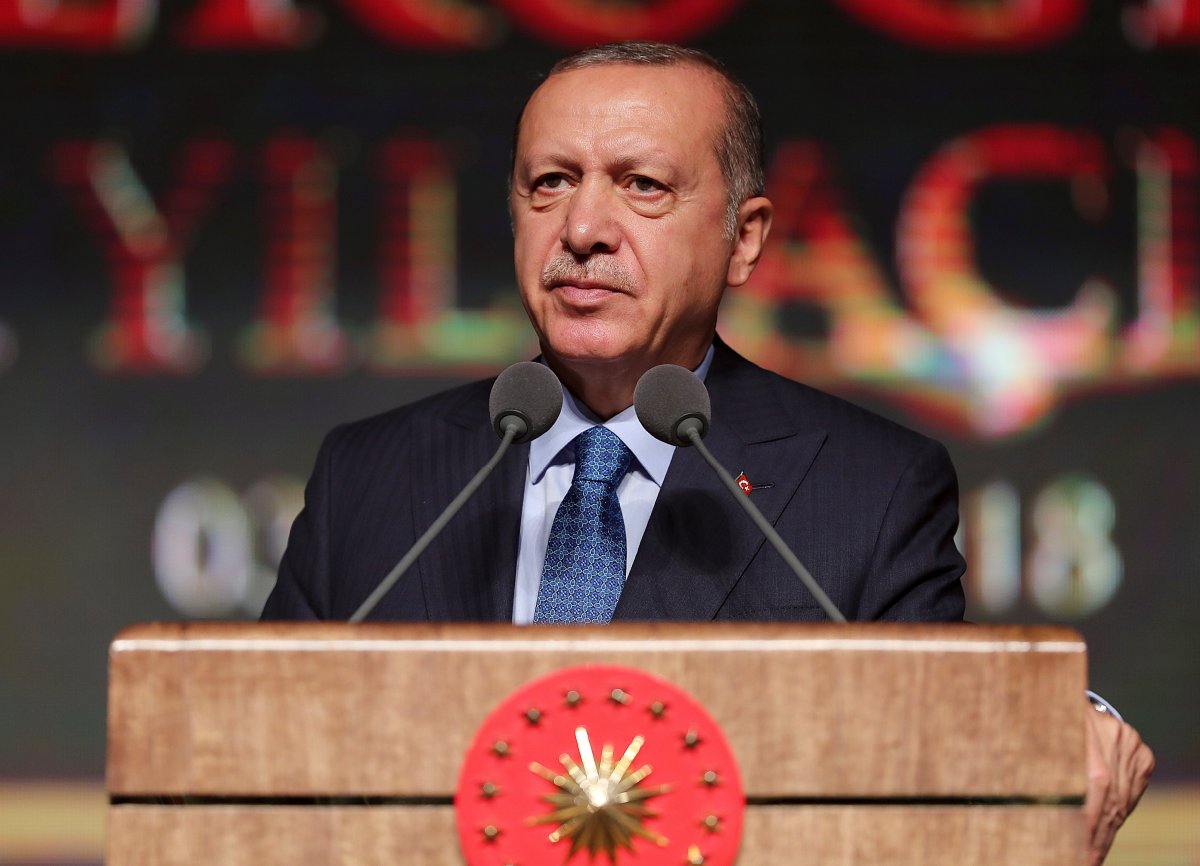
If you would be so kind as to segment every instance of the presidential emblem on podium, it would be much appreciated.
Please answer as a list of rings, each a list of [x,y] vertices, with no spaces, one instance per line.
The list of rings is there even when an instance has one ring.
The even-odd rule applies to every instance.
[[[460,845],[468,866],[533,866],[598,862],[621,866],[640,864],[691,866],[730,866],[735,862],[741,838],[745,798],[736,760],[718,725],[696,700],[669,681],[626,666],[587,665],[565,669],[527,683],[508,696],[482,723],[464,759],[454,799]]]

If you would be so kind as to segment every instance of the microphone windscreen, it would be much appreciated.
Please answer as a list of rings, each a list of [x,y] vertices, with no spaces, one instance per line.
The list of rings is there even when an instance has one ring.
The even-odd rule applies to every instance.
[[[660,365],[649,370],[641,377],[635,389],[634,402],[636,413],[643,427],[655,437],[672,445],[690,445],[691,441],[680,436],[679,431],[680,423],[688,419],[698,419],[701,437],[707,432],[711,413],[711,405],[708,391],[702,380],[688,369],[675,365]]]
[[[525,422],[526,430],[514,438],[514,442],[524,442],[534,439],[548,431],[558,418],[563,402],[561,385],[556,375],[546,366],[539,363],[526,361],[517,363],[502,371],[497,378],[490,393],[489,404],[490,416],[494,427],[499,435],[504,436],[502,424],[505,418],[515,416]]]

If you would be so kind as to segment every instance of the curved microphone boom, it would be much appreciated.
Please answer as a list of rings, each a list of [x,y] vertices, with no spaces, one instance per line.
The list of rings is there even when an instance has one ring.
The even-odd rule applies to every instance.
[[[547,432],[557,419],[562,407],[562,388],[555,374],[547,366],[533,362],[520,362],[507,368],[496,379],[489,398],[489,409],[492,425],[502,440],[493,456],[476,474],[385,577],[348,620],[352,623],[360,622],[368,615],[489,476],[513,442],[527,442]]]
[[[703,443],[702,438],[710,428],[711,404],[705,384],[691,371],[675,365],[660,365],[644,373],[635,389],[634,403],[637,416],[645,429],[661,441],[678,446],[694,446],[771,544],[805,586],[832,621],[847,622],[844,616],[755,505]]]

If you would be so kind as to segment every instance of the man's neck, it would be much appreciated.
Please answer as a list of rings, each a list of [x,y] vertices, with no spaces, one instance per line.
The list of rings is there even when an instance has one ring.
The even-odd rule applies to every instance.
[[[548,359],[549,364],[569,391],[599,420],[608,420],[633,404],[634,389],[641,372],[638,368],[631,371],[596,365],[584,372],[572,366],[564,366],[560,369],[555,369],[555,364]]]
[[[579,403],[583,404],[598,420],[606,421],[633,405],[635,388],[640,378],[648,369],[661,363],[672,363],[694,370],[703,360],[710,344],[706,344],[696,352],[666,360],[642,360],[630,361],[620,360],[597,362],[565,362],[543,351],[546,362]]]

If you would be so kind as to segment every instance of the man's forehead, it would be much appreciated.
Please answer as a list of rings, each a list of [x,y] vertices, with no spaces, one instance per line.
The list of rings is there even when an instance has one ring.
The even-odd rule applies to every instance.
[[[536,129],[539,138],[555,132],[555,123],[565,119],[593,119],[615,129],[674,127],[679,134],[712,133],[723,120],[724,109],[721,83],[714,72],[696,64],[651,65],[622,63],[609,63],[558,72],[551,76],[534,92],[522,115],[518,143],[528,148],[527,133]]]
[[[695,63],[647,64],[612,62],[570,69],[552,74],[534,92],[529,103],[546,99],[549,94],[564,90],[587,93],[593,102],[602,100],[607,92],[641,90],[650,95],[659,95],[664,101],[672,98],[689,97],[698,101],[710,101],[712,97],[721,95],[721,81],[714,71]]]

